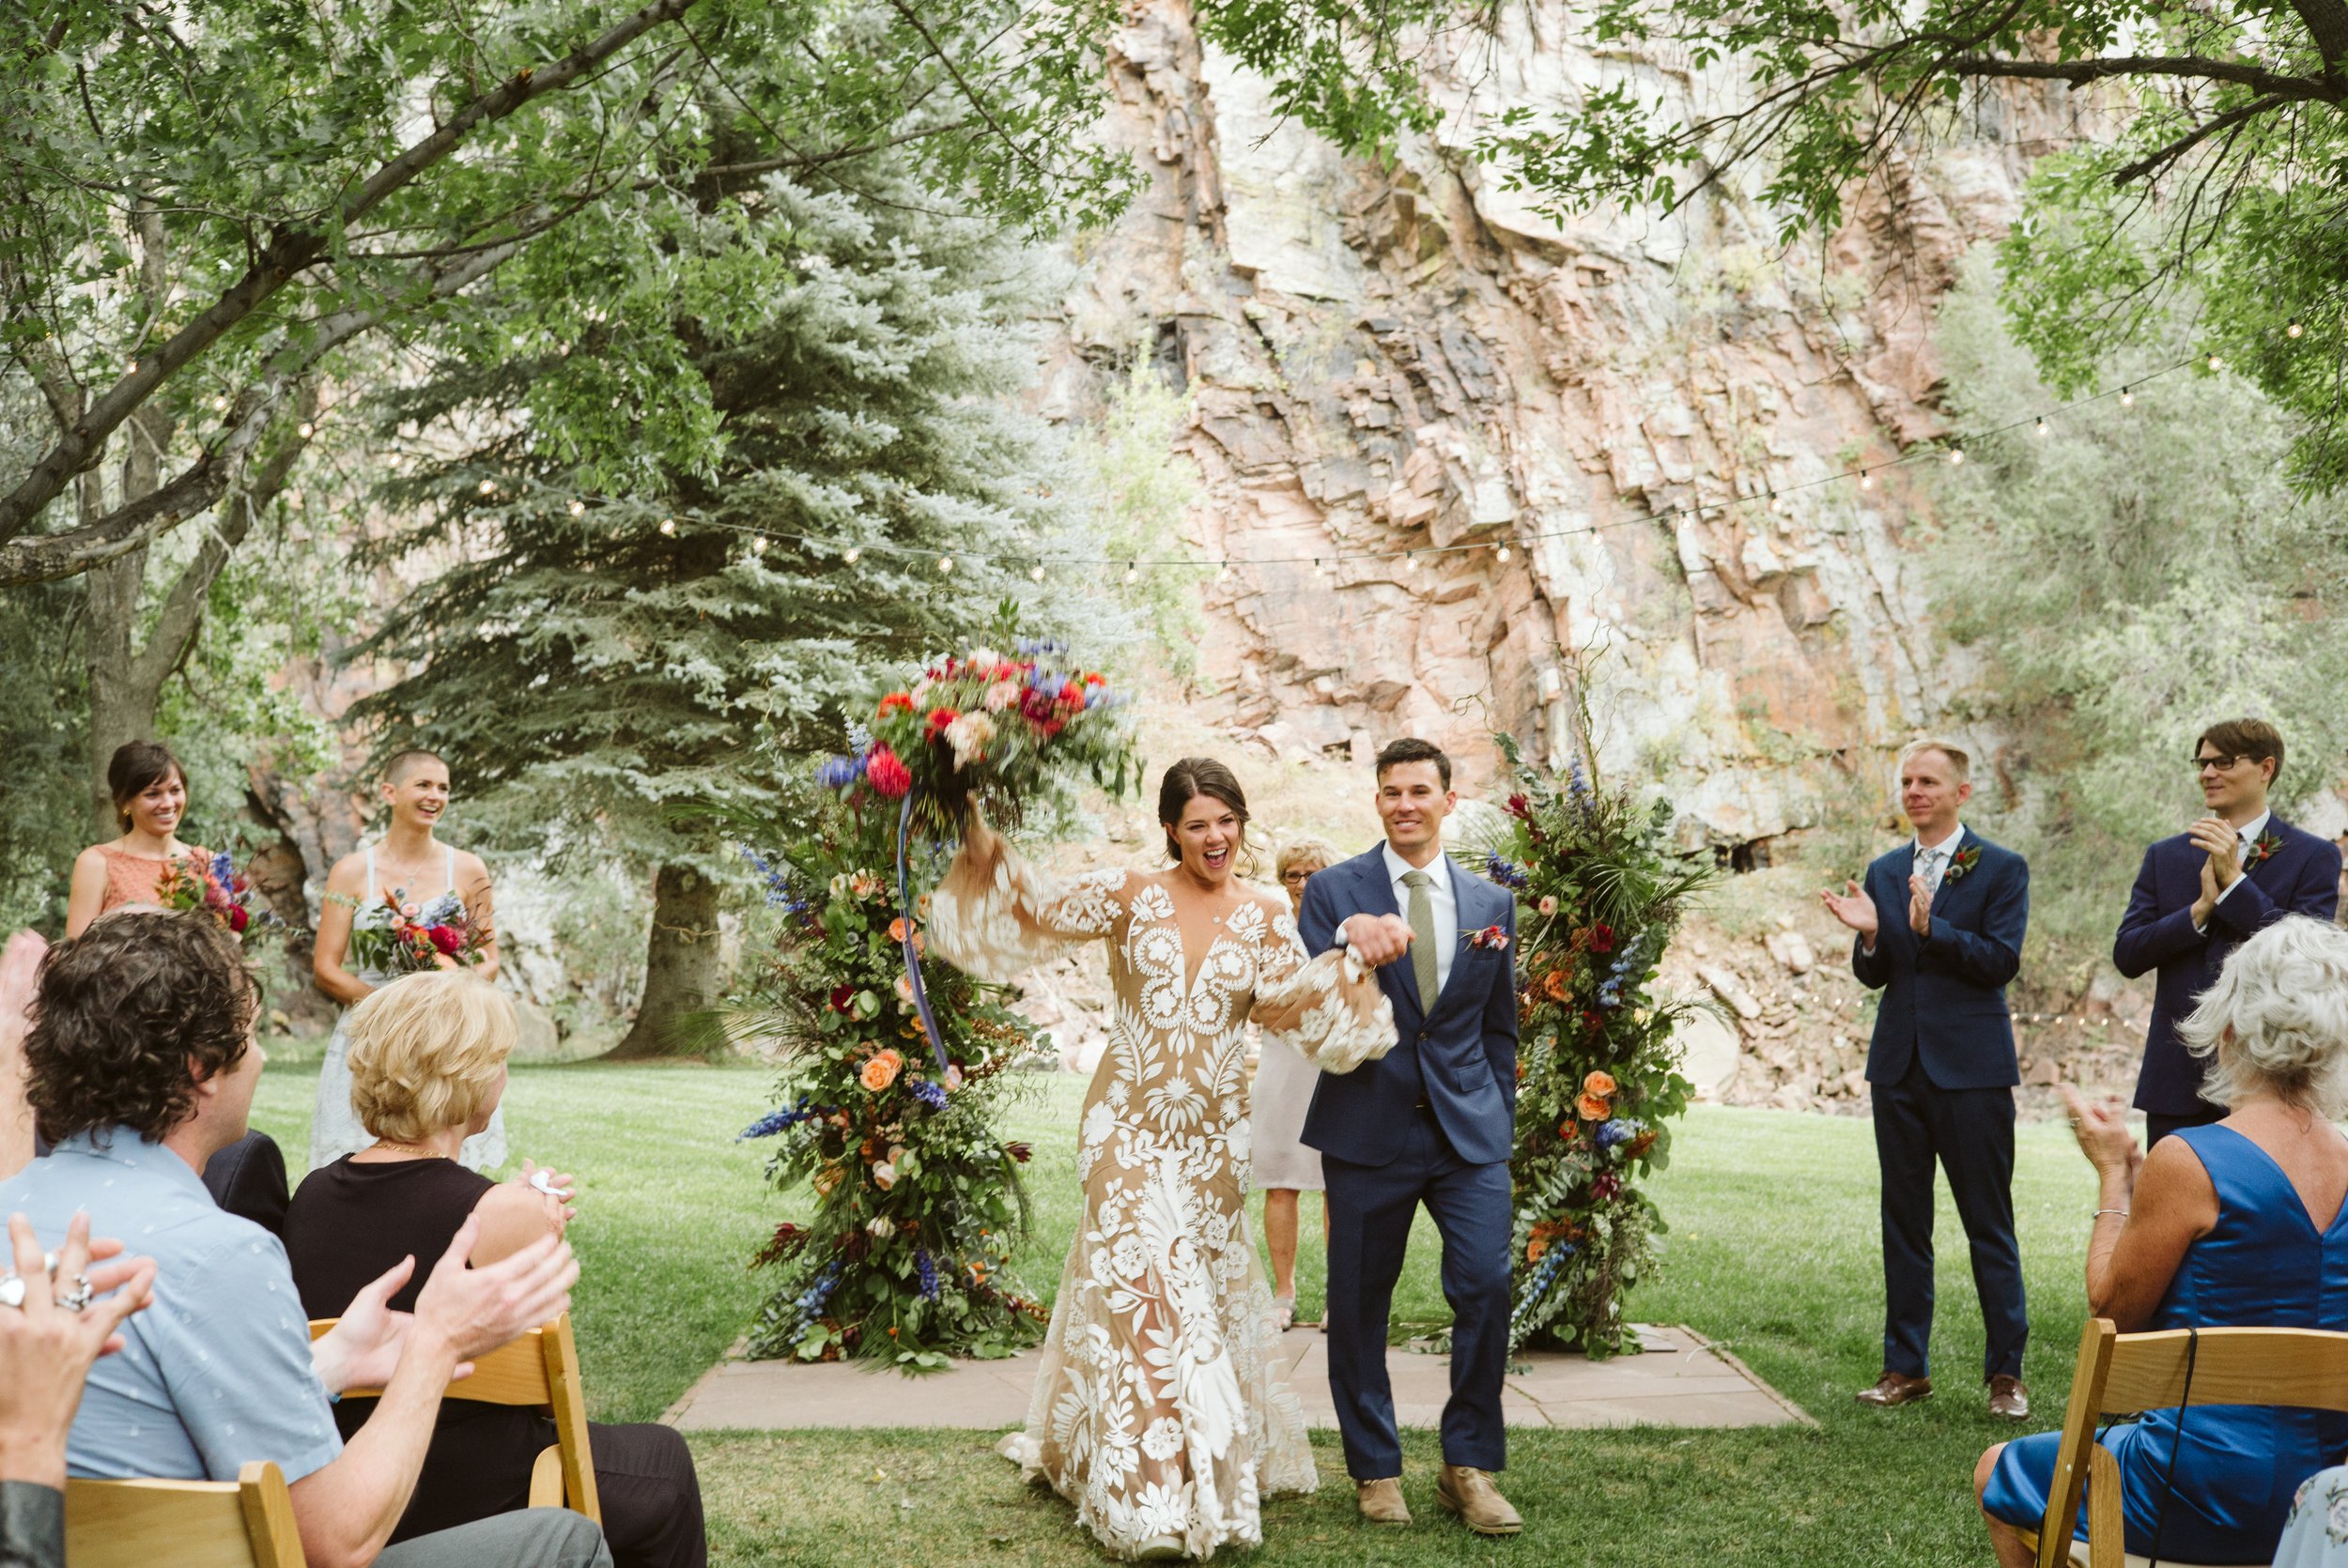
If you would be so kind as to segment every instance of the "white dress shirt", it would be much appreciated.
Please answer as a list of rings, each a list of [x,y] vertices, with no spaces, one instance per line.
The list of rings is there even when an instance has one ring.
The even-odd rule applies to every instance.
[[[1447,984],[1460,945],[1458,904],[1450,875],[1448,856],[1440,853],[1424,868],[1413,868],[1388,843],[1382,848],[1385,868],[1393,886],[1397,906],[1407,922],[1412,891],[1401,880],[1413,869],[1423,869],[1432,883],[1426,890],[1431,908],[1436,945],[1437,993]],[[1434,998],[1421,998],[1430,1007]]]
[[[2251,853],[2260,836],[2265,832],[2272,819],[2271,809],[2263,812],[2252,821],[2236,829],[2239,845],[2240,874],[2235,881],[2220,890],[2215,902],[2221,902],[2248,879],[2251,867]],[[2205,927],[2197,926],[2197,931],[2205,931]]]
[[[1949,836],[1934,846],[1925,845],[1919,835],[1913,844],[1914,872],[1924,877],[1928,896],[1937,896],[1954,855],[1961,847],[1966,831],[1961,822]]]

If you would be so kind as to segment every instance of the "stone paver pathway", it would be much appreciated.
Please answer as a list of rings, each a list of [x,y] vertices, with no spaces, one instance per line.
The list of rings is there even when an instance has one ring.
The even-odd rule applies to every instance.
[[[938,1427],[997,1430],[1023,1423],[1038,1358],[1032,1351],[1001,1360],[959,1362],[946,1372],[909,1380],[857,1363],[806,1364],[729,1359],[713,1367],[663,1418],[686,1431],[857,1427]],[[1526,1353],[1518,1360],[1503,1392],[1505,1418],[1512,1427],[1603,1427],[1645,1424],[1717,1428],[1810,1423],[1811,1418],[1761,1382],[1738,1361],[1684,1328],[1639,1328],[1646,1352],[1600,1362],[1554,1352]],[[1436,1426],[1448,1391],[1448,1358],[1395,1348],[1388,1361],[1399,1424]],[[1322,1334],[1298,1328],[1282,1338],[1290,1383],[1304,1402],[1309,1425],[1335,1426]]]

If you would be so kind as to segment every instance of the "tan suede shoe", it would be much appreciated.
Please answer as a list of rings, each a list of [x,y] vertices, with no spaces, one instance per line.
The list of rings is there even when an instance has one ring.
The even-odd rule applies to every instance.
[[[1514,1535],[1522,1530],[1522,1516],[1499,1492],[1490,1474],[1480,1468],[1444,1465],[1437,1483],[1437,1500],[1442,1507],[1457,1514],[1475,1534],[1491,1536]]]
[[[1403,1497],[1398,1477],[1357,1482],[1357,1502],[1364,1520],[1373,1524],[1406,1526],[1413,1521]]]

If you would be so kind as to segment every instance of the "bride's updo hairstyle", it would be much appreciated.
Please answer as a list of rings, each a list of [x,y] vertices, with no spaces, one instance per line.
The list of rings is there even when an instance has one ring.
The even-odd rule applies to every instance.
[[[1171,764],[1163,776],[1158,808],[1169,861],[1179,862],[1182,855],[1173,831],[1190,800],[1201,796],[1212,797],[1228,807],[1240,822],[1240,853],[1233,856],[1234,868],[1246,851],[1246,827],[1250,817],[1241,782],[1227,765],[1211,758],[1187,758]]]
[[[2212,1059],[2201,1093],[2210,1101],[2232,1107],[2261,1090],[2333,1120],[2348,1113],[2348,930],[2303,915],[2286,915],[2242,945],[2227,960],[2217,981],[2178,1030],[2192,1053]]]

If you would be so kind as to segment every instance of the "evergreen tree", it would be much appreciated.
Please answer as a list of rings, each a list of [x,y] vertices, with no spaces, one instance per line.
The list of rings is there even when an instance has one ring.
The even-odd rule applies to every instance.
[[[924,211],[918,188],[865,168],[857,193],[815,192],[777,174],[751,201],[679,238],[675,270],[633,291],[632,308],[659,315],[677,341],[676,370],[717,414],[708,462],[654,465],[622,496],[590,493],[579,463],[550,452],[522,410],[558,397],[641,397],[640,418],[658,418],[662,389],[608,387],[591,337],[542,360],[491,355],[440,372],[390,403],[384,429],[408,454],[384,499],[409,521],[367,553],[375,563],[417,559],[430,570],[356,653],[404,662],[410,672],[359,704],[384,748],[422,742],[442,751],[467,792],[493,793],[509,822],[535,824],[546,849],[616,849],[657,870],[645,992],[638,1022],[614,1053],[630,1057],[676,1050],[678,1021],[717,1000],[720,817],[775,806],[779,769],[844,739],[843,698],[867,688],[875,661],[914,660],[989,620],[1000,601],[1024,599],[1030,624],[1066,626],[1086,602],[1058,574],[1032,580],[1031,565],[1059,553],[1100,554],[1074,537],[1046,428],[1007,403],[1032,365],[1013,320],[1033,269],[977,223]],[[482,304],[484,343],[495,343],[495,299]]]

